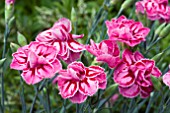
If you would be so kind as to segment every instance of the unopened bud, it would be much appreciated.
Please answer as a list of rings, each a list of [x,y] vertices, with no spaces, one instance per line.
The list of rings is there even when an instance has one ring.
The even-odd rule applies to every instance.
[[[135,1],[136,0],[125,0],[121,6],[122,11],[123,10],[130,7]]]
[[[77,20],[76,12],[74,8],[75,7],[72,7],[71,14],[71,20],[72,22],[76,22]]]
[[[155,34],[158,35],[159,35],[162,30],[166,25],[166,23],[161,24],[155,31]]]
[[[164,29],[160,32],[159,36],[161,37],[165,37],[169,34],[170,30],[170,24],[167,25],[167,26],[163,28]]]
[[[158,62],[159,59],[160,61],[160,59],[164,53],[165,52],[160,52],[162,53],[159,53],[152,58],[154,61]]]
[[[104,98],[110,96],[112,93],[113,95],[113,92],[117,89],[118,85],[119,84],[114,84],[112,85],[111,85],[107,88],[103,94],[103,96]]]
[[[20,49],[20,46],[16,44],[11,42],[10,45],[10,49],[11,47],[12,52],[16,52],[18,49],[19,47]]]

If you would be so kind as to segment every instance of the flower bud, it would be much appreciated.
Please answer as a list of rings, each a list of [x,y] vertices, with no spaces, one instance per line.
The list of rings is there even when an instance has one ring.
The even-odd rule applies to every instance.
[[[167,25],[167,26],[163,28],[164,29],[160,32],[159,36],[161,37],[165,37],[169,34],[170,28],[170,24]]]
[[[77,20],[76,12],[74,8],[75,7],[72,7],[71,14],[71,20],[72,22],[76,22]]]
[[[19,45],[23,46],[27,45],[27,41],[25,37],[24,38],[24,34],[23,36],[22,34],[18,32],[17,35],[17,40],[19,44]]]
[[[112,85],[111,85],[107,88],[103,94],[103,96],[104,98],[110,96],[112,93],[113,95],[113,93],[116,89],[118,86],[118,84],[114,84]]]
[[[161,58],[164,53],[165,52],[160,52],[162,53],[159,53],[152,58],[154,61],[159,62],[157,61],[161,59]]]
[[[129,6],[130,6],[136,1],[134,0],[125,0],[121,6],[122,11],[123,10],[127,8],[129,8]]]
[[[20,49],[20,46],[16,44],[11,42],[10,45],[10,49],[11,47],[12,52],[16,52],[19,47]]]
[[[111,0],[110,3],[111,5],[115,5],[122,0]]]
[[[15,0],[6,0],[5,3],[6,3],[5,6],[5,22],[7,23],[12,16],[13,16],[14,10],[14,4]]]
[[[155,34],[158,35],[159,35],[162,30],[166,25],[166,23],[161,24],[155,31]]]
[[[5,0],[6,5],[13,5],[15,2],[15,0]]]

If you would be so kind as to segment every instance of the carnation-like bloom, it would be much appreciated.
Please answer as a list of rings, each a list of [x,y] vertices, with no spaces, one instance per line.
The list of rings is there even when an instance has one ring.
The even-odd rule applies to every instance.
[[[85,50],[84,49],[84,46],[76,41],[75,39],[81,38],[85,35],[79,35],[71,34],[71,24],[70,20],[69,20],[65,18],[60,18],[53,26],[53,27],[47,30],[42,32],[36,37],[36,41],[55,46],[58,51],[59,51],[58,55],[58,59],[59,58],[63,60],[68,63],[70,63],[78,59],[80,56],[81,51]]]
[[[60,62],[57,58],[56,56],[58,52],[55,47],[43,44],[39,42],[31,42],[30,44],[22,47],[17,50],[18,51],[12,54],[13,58],[12,62],[10,66],[12,69],[21,70],[22,70],[22,74],[21,75],[27,84],[35,84],[41,81],[42,79],[47,78],[52,78],[55,74],[57,72],[62,69],[62,66]]]
[[[158,78],[159,77],[161,76],[161,72],[160,71],[155,65],[155,64],[154,60],[146,59],[143,57],[141,53],[137,52],[132,53],[130,50],[127,49],[123,51],[122,58],[123,56],[122,61],[115,69],[114,74],[114,81],[119,84],[119,92],[125,97],[132,98],[137,96],[140,94],[141,97],[144,98],[148,97],[153,90],[154,89],[153,84],[151,80],[151,75],[152,75]]]
[[[8,5],[16,3],[15,2],[15,0],[5,0],[5,3]]]
[[[153,20],[159,20],[169,22],[170,20],[170,6],[168,6],[168,0],[144,0],[142,1],[138,1],[136,4],[136,12],[139,13],[139,12],[143,14],[145,14],[146,12],[146,14],[148,18],[148,19]]]
[[[170,70],[164,75],[163,76],[163,83],[170,87]],[[170,69],[170,64],[169,67]]]
[[[117,19],[113,19],[110,21],[106,21],[107,31],[107,33],[109,37],[109,39],[112,39],[113,40],[122,42],[128,45],[129,46],[133,47],[137,45],[143,41],[145,41],[145,39],[148,34],[150,30],[149,28],[142,26],[144,25],[140,22],[135,22],[134,20],[130,20],[128,19],[124,16],[121,16]]]
[[[119,55],[120,53],[119,48],[117,44],[114,40],[104,40],[98,44],[99,43],[95,43],[92,39],[91,41],[90,39],[91,45],[87,45],[86,48],[86,50],[97,57],[97,59],[95,60],[100,61],[107,63],[110,68],[114,68],[120,61],[120,55]]]
[[[58,88],[60,92],[59,93],[64,99],[68,99],[67,98],[71,100],[71,102],[76,103],[81,103],[85,101],[88,96],[92,96],[96,93],[98,89],[105,89],[106,87],[107,82],[106,75],[103,68],[102,68],[98,66],[94,66],[86,67],[80,62],[74,62],[70,64],[69,64],[67,68],[67,70],[62,70],[60,71],[58,76],[57,76],[56,80],[58,84]]]

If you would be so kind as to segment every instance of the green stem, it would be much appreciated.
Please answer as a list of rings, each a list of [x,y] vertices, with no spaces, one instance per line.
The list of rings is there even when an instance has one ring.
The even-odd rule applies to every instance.
[[[5,101],[4,96],[5,92],[4,91],[4,72],[5,64],[3,64],[3,68],[1,74],[1,103],[2,109],[2,113],[4,113],[4,99]],[[2,59],[5,58],[6,48],[7,43],[7,39],[9,35],[10,31],[8,27],[8,24],[6,24],[4,36],[4,42],[3,40],[4,45],[3,46],[3,50]]]
[[[24,86],[23,81],[21,76],[20,81],[20,97],[22,104],[22,112],[25,113],[26,113],[26,106],[24,94]]]
[[[34,87],[35,91],[35,95],[30,109],[30,113],[33,113],[33,109],[38,95],[37,87]]]
[[[76,105],[76,113],[79,113],[79,107],[80,107],[78,103]]]

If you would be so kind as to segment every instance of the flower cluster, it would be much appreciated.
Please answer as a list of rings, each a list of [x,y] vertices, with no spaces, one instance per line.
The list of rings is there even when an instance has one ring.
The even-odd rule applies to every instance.
[[[148,34],[150,30],[149,28],[144,27],[142,23],[140,22],[135,22],[134,20],[130,20],[125,17],[126,16],[121,16],[117,19],[113,19],[110,21],[106,21],[107,31],[109,38],[109,39],[122,42],[128,45],[129,46],[133,47],[139,44],[140,43],[142,42],[140,41],[145,41],[145,38]]]
[[[12,69],[21,70],[23,71],[21,75],[28,85],[29,84],[35,84],[41,81],[42,79],[47,78],[52,78],[55,74],[55,73],[60,71],[62,68],[62,66],[59,60],[60,58],[68,63],[70,63],[78,59],[80,56],[81,51],[85,49],[83,45],[78,43],[75,39],[84,37],[82,36],[84,35],[79,35],[71,34],[71,21],[65,18],[61,18],[58,22],[55,23],[53,27],[39,34],[38,35],[35,42],[31,42],[30,44],[23,47],[19,48],[17,52],[13,53],[13,58],[12,62],[10,66]]]
[[[105,89],[106,87],[106,82],[107,84],[106,78],[106,74],[104,73],[104,69],[98,66],[94,66],[86,67],[80,62],[74,62],[70,64],[69,64],[67,68],[67,70],[61,70],[59,74],[60,74],[56,79],[58,83],[58,87],[60,91],[61,96],[66,99],[67,98],[68,98],[74,103],[81,103],[85,101],[87,97],[87,96],[91,96],[95,94],[96,93],[98,89]]]
[[[147,17],[151,20],[159,20],[169,22],[170,20],[170,6],[168,6],[168,0],[142,0],[144,1],[140,1],[136,3],[136,10],[137,14],[139,12],[143,14],[145,14],[146,12]]]
[[[107,78],[103,68],[99,66],[93,66],[85,67],[82,62],[78,62],[75,60],[79,59],[81,52],[86,49],[90,53],[97,57],[96,60],[100,62],[107,63],[110,69],[114,68],[113,80],[119,85],[119,91],[122,95],[126,97],[131,98],[135,97],[139,95],[143,98],[148,97],[154,88],[151,79],[151,74],[157,78],[161,76],[161,71],[155,66],[155,62],[156,61],[144,58],[142,54],[137,51],[133,53],[129,49],[125,49],[122,54],[122,59],[120,55],[120,50],[117,41],[124,43],[129,46],[133,47],[139,44],[144,41],[150,30],[149,28],[143,26],[142,22],[137,22],[133,20],[128,19],[124,16],[121,16],[117,19],[113,19],[110,21],[106,21],[107,31],[109,38],[98,43],[95,43],[92,39],[90,40],[91,44],[89,45],[83,45],[75,40],[82,37],[85,35],[79,35],[71,34],[71,23],[69,19],[63,18],[59,19],[51,28],[42,32],[38,34],[35,41],[30,43],[30,44],[20,48],[13,55],[13,59],[11,65],[11,69],[22,70],[22,74],[21,75],[27,84],[35,84],[39,82],[45,78],[52,78],[56,72],[60,74],[55,78],[53,82],[58,84],[59,93],[64,99],[68,99],[75,103],[81,103],[85,101],[88,96],[92,96],[100,89],[105,89],[107,84]],[[67,69],[62,69],[62,64],[61,66],[60,59],[68,63]],[[168,5],[167,4],[166,0],[157,2],[158,4]],[[169,77],[169,74],[165,74],[164,78]],[[143,4],[146,0],[138,2]],[[168,79],[164,81],[169,85]],[[155,0],[150,0],[150,2],[156,2]]]

